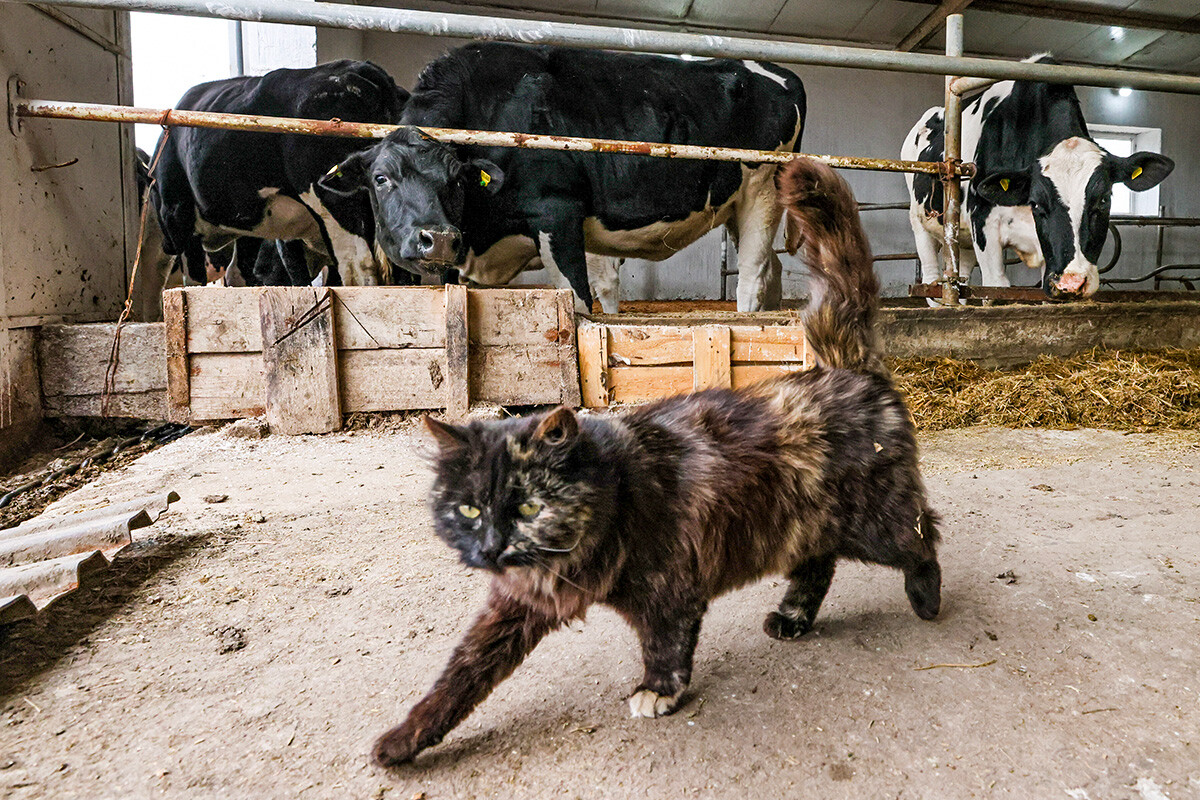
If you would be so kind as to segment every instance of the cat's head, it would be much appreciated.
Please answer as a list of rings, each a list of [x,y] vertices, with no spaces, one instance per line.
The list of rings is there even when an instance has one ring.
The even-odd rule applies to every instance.
[[[614,485],[599,462],[594,442],[570,408],[559,408],[538,416],[472,422],[454,426],[426,416],[425,423],[438,445],[430,504],[437,535],[458,551],[465,564],[498,572],[510,567],[547,566],[582,555],[589,534],[612,513]]]

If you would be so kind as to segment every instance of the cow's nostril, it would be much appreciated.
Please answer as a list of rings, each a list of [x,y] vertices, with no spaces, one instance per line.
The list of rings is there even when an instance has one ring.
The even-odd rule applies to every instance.
[[[426,253],[433,249],[435,242],[433,234],[428,231],[423,230],[419,232],[418,237],[419,246],[422,252]]]

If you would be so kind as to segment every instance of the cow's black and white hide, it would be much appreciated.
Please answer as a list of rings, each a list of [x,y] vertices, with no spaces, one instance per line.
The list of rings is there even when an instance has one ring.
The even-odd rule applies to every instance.
[[[307,284],[325,267],[329,283],[371,285],[388,281],[389,265],[375,254],[374,227],[367,198],[331,194],[314,184],[333,166],[371,143],[361,139],[179,127],[170,129],[154,174],[156,182],[152,193],[168,254],[182,254],[192,280],[204,282],[204,251],[222,251],[240,236],[302,242],[308,255],[306,274],[289,277],[291,283]],[[304,69],[278,69],[259,77],[241,77],[201,84],[187,91],[175,107],[183,109],[312,119],[396,123],[409,95],[385,71],[370,62],[342,60]]]
[[[616,311],[618,258],[666,259],[718,225],[727,224],[738,246],[738,309],[746,311],[778,307],[781,299],[781,265],[772,247],[781,214],[774,191],[774,165],[511,148],[449,147],[428,139],[414,128],[395,132],[378,145],[349,158],[321,184],[351,197],[369,194],[376,220],[378,242],[393,262],[425,276],[456,267],[464,279],[484,285],[503,285],[523,270],[546,267],[574,290],[581,306],[589,311],[594,291],[605,311]],[[481,42],[452,51],[426,66],[402,117],[402,124],[772,150],[792,150],[800,140],[807,103],[800,79],[777,66],[747,61],[706,60]]]
[[[1074,87],[1024,81],[1006,81],[994,84],[964,103],[961,158],[976,163],[977,175],[965,185],[965,205],[959,239],[961,244],[960,279],[967,280],[978,262],[985,286],[1010,286],[1003,262],[1004,247],[1012,247],[1029,267],[1042,270],[1042,288],[1053,298],[1089,297],[1097,291],[1100,280],[1096,262],[1106,241],[1113,184],[1120,182],[1139,192],[1157,185],[1174,169],[1172,160],[1156,153],[1140,152],[1126,158],[1108,153],[1090,138]],[[910,195],[910,218],[925,283],[938,281],[942,273],[939,254],[943,242],[942,187],[936,176],[906,174]],[[928,110],[905,139],[900,156],[907,160],[936,161],[944,159],[944,111],[936,107]],[[1031,60],[1054,63],[1048,56],[1038,56]]]

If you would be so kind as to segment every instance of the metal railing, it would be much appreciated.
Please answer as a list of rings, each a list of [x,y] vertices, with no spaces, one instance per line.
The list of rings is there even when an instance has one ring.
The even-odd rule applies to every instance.
[[[1200,263],[1164,264],[1165,231],[1169,228],[1200,228],[1200,218],[1162,217],[1146,217],[1121,215],[1110,218],[1109,230],[1114,243],[1112,256],[1104,267],[1099,270],[1102,284],[1111,286],[1136,284],[1153,279],[1154,289],[1158,291],[1162,282],[1180,283],[1187,291],[1195,291],[1200,282]],[[1117,264],[1124,249],[1119,227],[1153,227],[1157,229],[1156,236],[1154,268],[1142,275],[1126,278],[1104,278]],[[1176,270],[1194,270],[1191,274],[1177,275],[1164,274]]]

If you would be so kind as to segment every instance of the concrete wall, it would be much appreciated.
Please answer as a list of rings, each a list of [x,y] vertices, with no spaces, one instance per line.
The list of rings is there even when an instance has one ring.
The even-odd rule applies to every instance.
[[[123,302],[136,239],[136,200],[133,175],[132,132],[128,126],[68,121],[25,121],[19,134],[3,129],[0,140],[0,453],[19,445],[41,415],[30,327],[46,321],[80,322],[115,318]],[[128,14],[85,10],[57,11],[0,3],[0,75],[21,77],[24,96],[109,103],[131,102]]]
[[[809,97],[809,116],[801,147],[809,153],[898,157],[901,141],[924,110],[941,102],[943,81],[940,77],[871,71],[799,66],[792,68],[803,78]],[[1172,216],[1200,216],[1200,195],[1194,189],[1200,176],[1200,152],[1187,138],[1200,124],[1200,98],[1139,92],[1123,99],[1111,90],[1079,90],[1089,122],[1163,128],[1163,151],[1175,158],[1179,166],[1161,189],[1160,202]],[[719,235],[714,232],[673,258],[658,263],[629,261],[621,269],[623,299],[716,298],[719,294]],[[369,58],[389,70],[400,84],[411,87],[424,64],[462,41],[412,35],[319,30],[317,44],[319,61],[342,57]],[[868,212],[865,223],[876,253],[914,252],[915,246],[905,211]],[[902,174],[849,171],[845,173],[861,202],[884,203],[907,200]],[[1154,231],[1126,228],[1124,254],[1113,276],[1135,275],[1149,270],[1153,260]],[[879,269],[887,294],[905,295],[916,274],[916,261],[881,263]],[[1167,233],[1167,259],[1200,261],[1195,255],[1200,234],[1176,230]],[[784,255],[784,297],[805,296],[807,287],[802,265]],[[1038,277],[1023,266],[1010,267],[1010,278],[1017,284],[1038,284]],[[544,274],[529,273],[523,282],[545,281]],[[730,279],[727,297],[734,297],[734,279]]]

